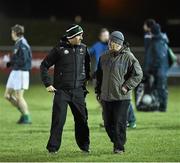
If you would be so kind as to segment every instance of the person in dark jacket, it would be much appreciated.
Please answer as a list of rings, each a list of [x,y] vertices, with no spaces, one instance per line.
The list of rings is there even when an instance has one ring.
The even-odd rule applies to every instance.
[[[161,31],[160,25],[156,23],[157,24],[153,25],[151,29],[152,37],[147,53],[147,54],[149,57],[149,61],[144,73],[152,75],[154,78],[154,89],[156,89],[158,93],[158,97],[160,104],[159,111],[165,112],[167,108],[167,100],[168,96],[167,83],[167,73],[169,68],[168,57],[168,45],[167,47],[168,40],[165,36]]]
[[[32,54],[31,49],[27,41],[24,37],[24,27],[21,25],[16,24],[11,28],[11,32],[12,40],[15,41],[15,45],[13,50],[13,54],[10,60],[11,61],[7,63],[7,67],[11,67],[12,70],[9,76],[6,87],[5,95],[4,95],[7,100],[18,109],[18,110],[21,114],[20,118],[17,123],[20,124],[31,124],[31,118],[26,100],[24,98],[24,90],[27,90],[29,87],[29,72],[31,68],[31,66]]]
[[[95,57],[95,66],[93,76],[93,83],[97,83],[96,82],[95,72],[97,71],[97,67],[99,60],[99,59],[101,56],[102,55],[108,50],[109,32],[107,28],[102,28],[100,31],[99,37],[99,41],[98,41],[94,44],[93,45],[90,49],[89,52],[90,50],[90,55],[91,57]],[[133,108],[132,104],[131,103],[128,110],[127,121],[127,126],[130,128],[136,128],[136,119]],[[100,127],[104,127],[104,123],[99,123]],[[103,109],[102,112],[102,119],[104,119],[103,116]],[[98,100],[98,103],[99,101],[101,107],[102,107],[101,105],[101,101]]]
[[[149,63],[151,59],[149,58],[151,58],[151,54],[149,54],[148,49],[150,47],[152,38],[152,32],[151,30],[153,26],[157,24],[155,20],[153,19],[149,19],[145,20],[143,27],[145,33],[144,34],[144,47],[145,51],[144,62],[143,68],[144,74],[145,76],[149,74],[145,74],[146,72],[147,66],[149,66]],[[161,31],[161,35],[168,44],[169,42],[169,40],[166,34],[167,33],[162,33]]]
[[[97,98],[101,99],[103,107],[104,115],[105,128],[108,135],[111,141],[114,145],[114,150],[113,148],[114,153],[122,154],[125,150],[124,146],[126,141],[126,132],[127,112],[130,104],[131,94],[131,90],[139,84],[141,80],[143,75],[141,67],[138,61],[134,56],[130,50],[124,43],[124,37],[122,33],[118,31],[111,32],[109,43],[109,50],[105,54],[101,56],[98,64],[98,68],[96,74],[97,81],[96,90]]]
[[[40,66],[41,76],[43,82],[48,92],[52,92],[55,94],[53,103],[52,114],[52,120],[50,136],[47,146],[47,150],[51,153],[57,153],[60,147],[61,143],[63,127],[65,123],[67,111],[67,106],[69,105],[73,114],[75,123],[75,135],[76,141],[80,149],[84,152],[89,152],[89,146],[90,142],[89,137],[89,129],[87,120],[88,120],[87,110],[85,100],[86,89],[85,88],[86,81],[90,79],[90,59],[88,51],[86,45],[82,44],[81,42],[83,38],[83,29],[79,25],[73,24],[66,30],[66,34],[57,45],[50,51],[49,55],[45,57]],[[52,83],[51,79],[48,73],[49,68],[54,65],[54,82]]]
[[[148,19],[144,21],[143,29],[144,31],[144,47],[145,51],[144,60],[143,70],[146,69],[147,65],[148,65],[149,59],[147,53],[151,40],[152,39],[151,28],[156,22],[154,19]]]

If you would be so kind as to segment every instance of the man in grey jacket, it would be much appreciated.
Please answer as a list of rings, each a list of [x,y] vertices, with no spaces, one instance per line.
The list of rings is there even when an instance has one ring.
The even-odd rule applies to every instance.
[[[138,61],[131,52],[129,48],[124,43],[124,37],[122,33],[118,31],[111,32],[109,43],[109,50],[103,55],[101,57],[98,64],[98,68],[96,74],[97,79],[96,88],[97,99],[98,98],[102,100],[104,114],[105,128],[107,133],[111,140],[114,145],[114,150],[113,148],[114,153],[122,154],[125,150],[124,146],[126,141],[126,131],[127,111],[130,104],[131,94],[131,90],[137,86],[141,82],[143,75],[141,67]]]

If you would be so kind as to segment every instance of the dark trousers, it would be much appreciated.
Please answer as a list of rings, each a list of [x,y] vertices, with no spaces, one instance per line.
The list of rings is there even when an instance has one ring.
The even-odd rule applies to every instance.
[[[134,112],[134,110],[132,104],[130,104],[128,109],[127,118],[128,123],[135,123],[136,122],[136,118]]]
[[[81,150],[85,150],[89,149],[89,142],[90,144],[89,137],[89,130],[87,120],[88,118],[86,105],[85,101],[84,92],[82,88],[78,88],[80,89],[66,90],[58,90],[55,94],[53,103],[52,120],[50,135],[50,137],[47,145],[47,149],[50,151],[55,151],[59,150],[61,143],[63,127],[65,123],[66,119],[68,103],[70,107],[74,117],[75,127],[75,137],[77,144]]]
[[[103,107],[104,118],[105,128],[108,135],[111,141],[114,145],[114,149],[125,150],[124,147],[126,140],[126,131],[127,113],[130,104],[130,100],[123,100],[121,101],[111,101],[113,102],[102,101]]]
[[[156,89],[158,93],[158,97],[160,105],[159,110],[162,111],[166,111],[167,109],[168,94],[167,81],[167,77],[165,76],[155,76],[154,88]]]

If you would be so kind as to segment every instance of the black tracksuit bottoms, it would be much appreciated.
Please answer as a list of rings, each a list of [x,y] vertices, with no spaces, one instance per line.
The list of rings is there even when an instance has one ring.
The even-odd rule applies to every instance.
[[[74,117],[75,127],[75,137],[77,144],[81,150],[88,150],[90,142],[89,138],[89,134],[88,121],[87,123],[88,118],[86,105],[85,101],[84,92],[82,88],[76,88],[78,89],[64,90],[59,89],[55,94],[53,103],[52,114],[52,121],[51,126],[50,137],[47,146],[48,151],[52,152],[54,151],[58,151],[60,147],[61,143],[63,127],[65,123],[66,119],[67,111],[68,104],[70,106],[72,113]]]
[[[126,134],[127,116],[127,112],[130,104],[130,100],[121,100],[119,101],[110,101],[112,102],[106,101],[102,101],[104,118],[104,122],[106,131],[111,141],[114,145],[114,149],[123,150],[123,151],[125,150],[124,147],[126,140]]]

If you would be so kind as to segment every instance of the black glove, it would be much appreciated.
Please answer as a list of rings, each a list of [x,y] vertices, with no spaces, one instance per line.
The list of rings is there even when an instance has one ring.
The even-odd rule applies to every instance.
[[[7,62],[6,65],[7,68],[11,67],[11,62]]]
[[[89,95],[89,92],[86,87],[87,86],[83,86],[84,96],[85,98],[88,93]]]

